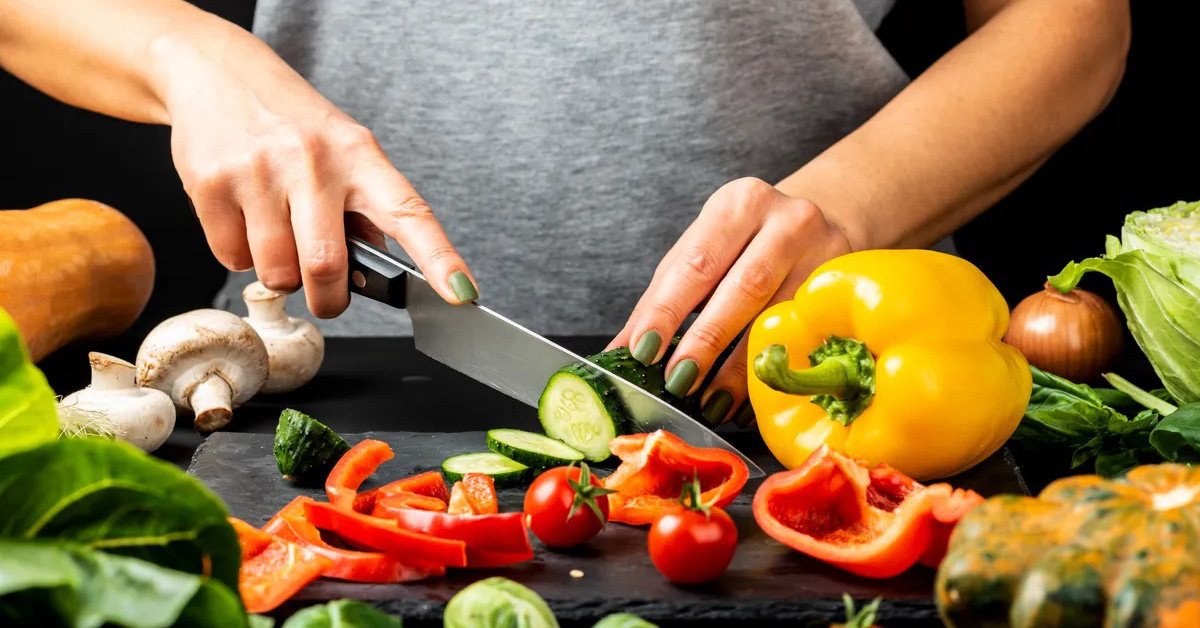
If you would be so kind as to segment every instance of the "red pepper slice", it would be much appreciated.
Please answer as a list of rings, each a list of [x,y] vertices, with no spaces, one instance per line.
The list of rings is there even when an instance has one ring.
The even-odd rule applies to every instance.
[[[468,566],[472,568],[498,568],[529,561],[535,557],[532,550],[525,552],[499,552],[490,550],[468,547],[467,551],[468,559]]]
[[[372,516],[387,518],[394,518],[391,514],[404,509],[412,509],[436,512],[445,512],[448,507],[447,503],[438,498],[421,495],[407,491],[397,491],[379,495],[371,512]]]
[[[377,552],[364,552],[333,547],[322,538],[319,530],[305,518],[303,504],[314,500],[301,495],[288,504],[263,527],[264,531],[275,535],[287,541],[299,544],[333,561],[332,565],[321,574],[326,577],[356,582],[377,583],[400,583],[421,580],[433,576],[445,575],[445,567],[434,565],[411,564],[401,561],[398,556]]]
[[[358,487],[384,462],[394,457],[392,450],[385,442],[368,439],[358,443],[341,457],[329,475],[326,482],[326,491],[331,504],[348,509],[353,507]]]
[[[466,515],[475,514],[472,505],[467,497],[466,490],[462,481],[458,481],[452,486],[448,503],[447,513],[451,515]]]
[[[518,512],[482,515],[453,515],[445,513],[403,509],[395,512],[393,516],[399,527],[413,532],[462,541],[467,544],[469,557],[472,548],[494,552],[523,553],[532,551],[532,546],[526,530],[523,513]]]
[[[435,498],[443,502],[449,502],[450,494],[442,475],[439,471],[430,471],[406,478],[357,494],[353,507],[357,512],[370,513],[374,508],[375,502],[378,496],[401,492],[408,492]]]
[[[971,491],[956,491],[944,484],[925,487],[884,464],[870,469],[860,462],[837,453],[823,445],[801,467],[772,475],[762,484],[755,495],[753,509],[756,521],[769,536],[798,551],[861,576],[875,578],[888,578],[906,571],[926,554],[940,561],[936,544],[970,508],[982,502],[982,498]]]
[[[728,506],[743,488],[748,478],[748,467],[737,455],[721,449],[692,447],[670,433],[660,430],[652,433],[620,436],[611,441],[610,450],[623,461],[615,472],[604,479],[604,486],[617,492],[608,495],[609,520],[635,525],[650,524],[667,511],[676,507],[683,485],[694,478],[699,478],[704,503],[720,508]]]
[[[466,473],[463,478],[462,483],[466,498],[475,514],[495,514],[499,512],[498,505],[498,498],[493,478],[483,473]]]
[[[359,513],[332,505],[318,502],[307,502],[303,504],[306,517],[317,528],[334,532],[351,543],[378,551],[397,554],[408,560],[457,567],[466,567],[465,543],[455,540],[443,539],[402,529],[395,522]]]
[[[318,577],[331,565],[332,561],[298,544],[292,543],[257,529],[238,519],[229,518],[237,534],[242,548],[242,562],[239,572],[239,592],[248,613],[265,613],[276,608]]]

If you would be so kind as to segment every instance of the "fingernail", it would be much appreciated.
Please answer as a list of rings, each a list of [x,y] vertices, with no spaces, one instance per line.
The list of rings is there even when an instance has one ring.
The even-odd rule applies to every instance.
[[[478,292],[475,286],[471,281],[467,274],[461,271],[456,271],[450,275],[449,282],[451,289],[460,302],[464,303],[476,300],[478,297]]]
[[[644,365],[649,366],[656,357],[661,346],[662,340],[661,335],[655,331],[649,331],[642,335],[632,353],[632,357]]]
[[[673,395],[680,398],[684,397],[690,390],[698,374],[698,365],[694,360],[686,359],[677,363],[668,376],[665,386],[666,390]]]
[[[740,428],[745,429],[755,424],[756,418],[751,402],[747,401],[733,418],[734,423]]]
[[[710,396],[701,413],[706,422],[711,426],[719,425],[728,413],[733,403],[733,399],[732,394],[724,390],[718,390]]]

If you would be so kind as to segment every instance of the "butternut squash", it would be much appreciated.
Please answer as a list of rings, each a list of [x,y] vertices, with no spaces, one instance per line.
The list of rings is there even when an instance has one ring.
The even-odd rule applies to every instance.
[[[117,335],[130,327],[146,305],[153,287],[155,266],[151,247],[139,228],[116,209],[95,201],[65,198],[26,210],[0,210],[0,305],[13,317],[35,362],[75,339]]]

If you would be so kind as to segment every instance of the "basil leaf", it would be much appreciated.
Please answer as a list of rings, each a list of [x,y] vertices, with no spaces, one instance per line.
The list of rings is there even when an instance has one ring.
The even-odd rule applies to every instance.
[[[23,541],[3,539],[0,545],[0,617],[5,625],[62,625],[84,628],[112,625],[133,628],[164,628],[177,625],[202,627],[245,626],[245,616],[238,598],[226,587],[202,576],[170,570],[141,560],[98,552],[80,545],[50,541]]]
[[[44,376],[31,362],[21,342],[15,323],[4,310],[0,308],[0,456],[10,452],[21,450],[54,440],[58,433],[58,424],[55,397]]]
[[[402,621],[366,603],[355,600],[334,600],[324,605],[311,606],[296,613],[283,624],[282,628],[402,628]]]
[[[1192,403],[1183,406],[1160,421],[1149,436],[1149,442],[1164,459],[1175,461],[1182,457],[1193,458],[1200,454],[1200,403]]]
[[[1116,477],[1122,475],[1130,469],[1138,465],[1138,461],[1134,452],[1126,450],[1105,452],[1098,455],[1096,460],[1095,467],[1096,473],[1101,476],[1107,478]]]
[[[1055,444],[1076,448],[1086,447],[1098,436],[1106,433],[1113,420],[1125,420],[1125,416],[1104,405],[1094,391],[1088,386],[1074,383],[1032,367],[1033,385],[1031,396],[1023,419],[1013,437],[1019,440],[1028,441],[1040,445]]]
[[[227,513],[222,503],[199,482],[169,464],[150,457],[127,444],[111,441],[70,439],[57,441],[0,458],[0,538],[54,538],[78,543],[96,549],[143,559],[161,566],[193,574],[211,573],[212,578],[236,591],[241,552],[236,535],[226,519]]]

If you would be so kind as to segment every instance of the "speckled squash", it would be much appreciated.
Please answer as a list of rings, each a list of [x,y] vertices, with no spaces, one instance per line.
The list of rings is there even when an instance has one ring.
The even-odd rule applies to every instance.
[[[958,525],[937,575],[935,598],[945,623],[953,628],[992,627],[1035,628],[1169,628],[1200,627],[1200,470],[1179,465],[1167,464],[1136,468],[1123,479],[1110,481],[1092,475],[1062,479],[1048,486],[1038,498],[1006,496],[991,498],[968,514]]]

